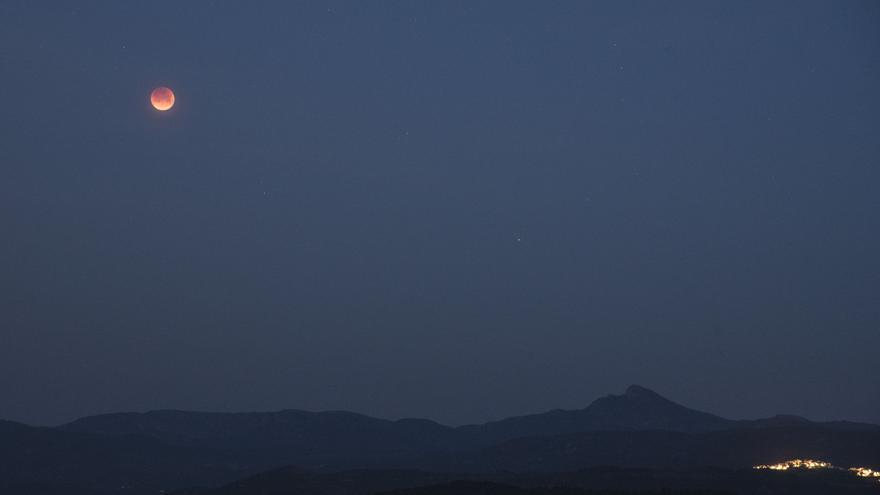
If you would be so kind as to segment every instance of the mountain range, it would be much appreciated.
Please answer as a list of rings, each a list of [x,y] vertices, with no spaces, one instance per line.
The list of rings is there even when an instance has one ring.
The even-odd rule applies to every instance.
[[[758,420],[732,420],[687,408],[635,384],[622,394],[602,397],[580,410],[556,410],[476,425],[449,427],[426,419],[385,420],[343,411],[311,412],[296,410],[249,413],[210,413],[167,410],[138,413],[118,413],[86,417],[57,427],[36,427],[0,421],[0,488],[29,487],[27,493],[154,493],[191,486],[217,486],[283,466],[323,473],[362,469],[402,469],[449,473],[544,472],[575,470],[604,465],[665,469],[711,466],[735,470],[794,457],[817,457],[842,465],[880,466],[880,426],[848,422],[814,422],[795,416],[779,416]]]

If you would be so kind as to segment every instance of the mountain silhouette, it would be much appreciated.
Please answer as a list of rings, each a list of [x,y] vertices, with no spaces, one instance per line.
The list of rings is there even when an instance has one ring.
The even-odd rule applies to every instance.
[[[622,395],[610,395],[597,399],[584,409],[576,410],[555,410],[540,414],[516,417],[480,425],[464,426],[460,430],[473,437],[477,444],[491,444],[520,437],[537,436],[600,430],[646,430],[659,429],[678,432],[698,432],[715,431],[736,426],[737,422],[685,407],[665,398],[653,391],[637,385],[630,385]]]
[[[692,468],[705,465],[736,468],[794,457],[815,456],[850,465],[875,465],[880,462],[880,426],[845,422],[818,423],[794,416],[780,416],[759,420],[737,421],[688,408],[635,384],[621,394],[602,397],[580,410],[556,410],[474,425],[451,427],[423,419],[384,420],[345,411],[313,412],[294,410],[247,413],[216,413],[167,410],[138,413],[116,413],[86,417],[55,428],[34,427],[12,422],[0,422],[0,492],[43,493],[123,493],[139,494],[197,485],[214,486],[287,465],[320,472],[359,469],[400,469],[470,473],[501,471],[563,471],[602,465]]]
[[[452,428],[424,419],[383,420],[348,412],[313,412],[294,410],[254,413],[210,413],[167,410],[142,413],[118,413],[85,417],[62,426],[61,430],[108,435],[146,435],[174,445],[228,448],[288,447],[307,451],[316,458],[335,450],[359,451],[383,458],[408,455],[428,449],[441,450],[457,450],[489,445],[515,438],[599,430],[641,430],[658,429],[680,432],[697,432],[714,431],[737,426],[737,422],[688,408],[671,401],[644,387],[632,385],[621,395],[610,395],[596,400],[586,408],[578,410],[554,410],[539,414],[514,417],[489,423]]]
[[[341,411],[313,412],[297,410],[285,410],[274,412],[232,413],[212,413],[169,410],[160,410],[143,413],[118,413],[85,417],[59,427],[64,430],[112,435],[146,434],[175,445],[199,445],[220,446],[231,445],[250,446],[271,443],[305,443],[314,441],[329,444],[351,440],[368,443],[378,440],[402,447],[409,442],[420,443],[420,437],[430,440],[447,434],[451,429],[428,420],[407,419],[395,421],[385,420],[354,413]]]
[[[155,439],[164,444],[194,448],[219,449],[225,452],[246,452],[250,465],[267,466],[294,464],[310,468],[331,466],[346,468],[397,465],[412,466],[415,460],[442,454],[476,450],[520,438],[553,436],[581,432],[658,430],[679,433],[703,433],[734,429],[753,429],[791,427],[820,427],[837,431],[880,431],[877,426],[843,422],[817,423],[794,416],[776,416],[768,419],[736,421],[685,407],[641,386],[632,385],[622,394],[598,398],[585,408],[576,410],[552,410],[544,413],[514,417],[482,424],[450,427],[425,419],[384,420],[345,411],[313,412],[298,410],[246,413],[214,413],[165,410],[142,413],[118,413],[85,417],[59,427],[63,431],[109,436],[137,436]]]

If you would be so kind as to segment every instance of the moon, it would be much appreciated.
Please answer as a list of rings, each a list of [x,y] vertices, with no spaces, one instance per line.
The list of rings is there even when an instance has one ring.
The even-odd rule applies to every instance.
[[[168,111],[175,105],[175,96],[172,90],[166,87],[157,87],[152,92],[150,96],[151,103],[154,108],[160,111]]]

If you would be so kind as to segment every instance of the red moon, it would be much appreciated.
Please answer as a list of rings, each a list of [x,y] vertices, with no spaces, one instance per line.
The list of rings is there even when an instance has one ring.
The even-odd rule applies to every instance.
[[[171,89],[164,87],[158,87],[153,90],[150,97],[152,106],[159,111],[166,111],[172,108],[175,103],[175,96]]]

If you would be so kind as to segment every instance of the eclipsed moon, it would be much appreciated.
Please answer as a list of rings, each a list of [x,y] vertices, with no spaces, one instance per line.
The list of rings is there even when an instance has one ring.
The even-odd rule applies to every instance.
[[[166,87],[158,87],[153,90],[150,97],[152,106],[159,111],[166,111],[172,108],[175,103],[175,96],[172,90]]]

